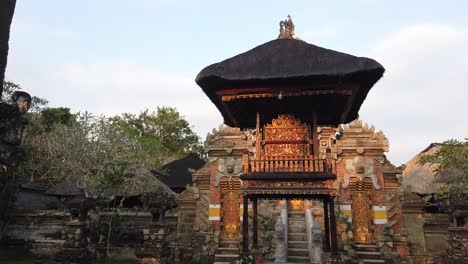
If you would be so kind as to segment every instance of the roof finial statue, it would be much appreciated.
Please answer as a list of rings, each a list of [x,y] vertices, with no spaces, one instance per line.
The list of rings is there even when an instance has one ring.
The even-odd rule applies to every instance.
[[[278,39],[294,39],[295,32],[294,31],[295,27],[290,15],[288,15],[286,20],[282,21],[281,20],[279,24],[280,26],[280,33],[278,37]]]

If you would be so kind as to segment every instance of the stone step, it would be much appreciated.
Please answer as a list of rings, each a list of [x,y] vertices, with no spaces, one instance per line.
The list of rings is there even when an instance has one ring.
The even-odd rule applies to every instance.
[[[308,257],[309,255],[309,253],[308,249],[292,248],[288,248],[288,256],[304,256]]]
[[[306,231],[305,226],[288,226],[288,234],[291,233],[304,233],[305,235]]]
[[[216,253],[219,254],[239,254],[240,250],[239,248],[229,247],[220,247],[218,248]]]
[[[299,263],[310,263],[310,259],[307,255],[307,257],[303,256],[288,256],[288,259],[287,257],[288,262]]]
[[[295,248],[304,249],[308,249],[308,242],[306,241],[288,241],[288,248]]]
[[[378,252],[362,251],[356,251],[357,255],[360,256],[371,258],[380,258],[382,253]]]
[[[373,249],[378,250],[378,246],[374,244],[355,244],[354,246],[355,248],[364,249]]]
[[[364,263],[385,263],[385,261],[380,259],[360,259],[358,260]]]
[[[239,254],[215,254],[215,262],[227,262],[229,263],[234,262],[239,259]]]
[[[305,231],[303,232],[288,232],[288,239],[292,241],[307,241],[307,235]]]
[[[227,248],[235,248],[239,249],[240,247],[240,243],[239,241],[231,240],[224,240],[219,242],[220,246],[220,247]]]
[[[288,225],[304,225],[306,221],[304,220],[306,219],[288,219]]]
[[[297,219],[303,218],[305,217],[305,213],[302,212],[298,213],[290,213],[292,212],[288,213],[288,218]]]

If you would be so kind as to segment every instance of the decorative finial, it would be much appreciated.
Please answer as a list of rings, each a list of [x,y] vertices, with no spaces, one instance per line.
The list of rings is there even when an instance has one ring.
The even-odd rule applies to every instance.
[[[278,39],[294,39],[295,31],[294,33],[295,27],[290,15],[288,15],[286,20],[282,21],[281,20],[279,24],[280,26],[280,33],[278,37]]]

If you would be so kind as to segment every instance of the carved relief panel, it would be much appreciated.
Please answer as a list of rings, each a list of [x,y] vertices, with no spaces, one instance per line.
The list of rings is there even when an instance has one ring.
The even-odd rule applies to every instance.
[[[230,240],[234,240],[239,239],[240,231],[240,181],[237,177],[233,178],[223,178],[220,180],[221,192],[221,209],[222,224],[223,222],[221,235],[223,239]]]
[[[269,156],[308,155],[309,153],[309,149],[310,129],[308,125],[302,123],[292,115],[279,115],[278,119],[273,119],[271,124],[264,125],[264,133],[265,155]]]
[[[357,242],[365,243],[369,243],[374,241],[374,236],[372,220],[373,220],[372,203],[371,193],[372,187],[372,180],[369,178],[352,178],[350,183],[352,203],[352,209],[354,233]]]

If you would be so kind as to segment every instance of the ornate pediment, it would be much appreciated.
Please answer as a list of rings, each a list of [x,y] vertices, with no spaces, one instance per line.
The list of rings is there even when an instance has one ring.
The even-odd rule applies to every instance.
[[[308,125],[303,123],[292,115],[279,115],[277,119],[273,119],[271,123],[264,126],[264,138],[263,143],[265,146],[265,155],[270,156],[283,156],[290,155],[303,156],[309,154],[310,129]]]

